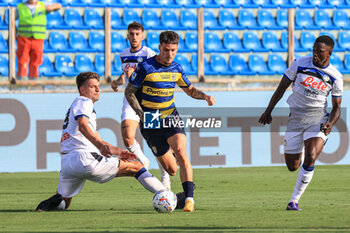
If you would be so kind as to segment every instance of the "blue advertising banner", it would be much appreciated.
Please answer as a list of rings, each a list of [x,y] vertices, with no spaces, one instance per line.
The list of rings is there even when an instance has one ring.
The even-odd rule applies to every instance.
[[[161,122],[165,128],[180,124],[186,128],[187,140],[187,151],[194,168],[204,167],[272,166],[284,165],[283,151],[284,137],[289,112],[286,100],[290,93],[286,93],[273,112],[273,123],[267,126],[263,126],[257,122],[273,93],[272,91],[241,91],[237,92],[214,92],[208,93],[217,99],[215,106],[208,107],[205,101],[192,99],[182,92],[175,92],[175,102],[181,116],[180,120]],[[79,95],[76,93],[42,93],[38,94],[0,94],[0,172],[60,171],[60,147],[61,131],[65,115],[72,102]],[[99,101],[95,103],[98,130],[104,140],[119,147],[124,148],[120,127],[123,97],[123,93],[102,93]],[[342,109],[342,115],[329,137],[324,149],[316,164],[350,164],[348,121],[346,117],[350,104],[350,91],[345,91],[343,96]],[[137,138],[151,162],[150,168],[158,168],[151,150],[138,132]],[[331,103],[330,96],[327,102]],[[152,116],[148,121],[152,122]]]

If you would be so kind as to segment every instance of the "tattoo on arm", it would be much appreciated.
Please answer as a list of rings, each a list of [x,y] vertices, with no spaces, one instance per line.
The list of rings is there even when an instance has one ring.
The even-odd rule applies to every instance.
[[[135,95],[135,94],[138,89],[131,84],[129,83],[126,88],[125,91],[125,96],[128,102],[133,109],[140,118],[142,120],[143,115],[143,111]]]
[[[191,87],[188,89],[189,91],[188,95],[195,99],[199,99],[201,100],[205,99],[206,94],[198,89],[195,88],[195,87]]]

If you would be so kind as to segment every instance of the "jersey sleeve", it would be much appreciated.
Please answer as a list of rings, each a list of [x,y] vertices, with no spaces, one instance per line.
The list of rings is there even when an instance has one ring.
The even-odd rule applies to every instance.
[[[93,102],[89,99],[78,99],[74,105],[71,107],[73,108],[72,110],[75,121],[76,120],[79,118],[84,116],[85,117],[90,118],[90,117],[93,112]]]
[[[147,58],[150,58],[156,55],[156,51],[155,53],[152,49],[149,49],[147,56]]]
[[[141,62],[137,67],[136,69],[130,77],[129,82],[130,83],[137,88],[140,88],[146,76],[146,71]]]
[[[182,67],[179,65],[181,69],[181,76],[178,80],[177,83],[180,87],[185,88],[189,87],[190,85],[191,87],[191,83],[187,77]]]
[[[292,82],[294,82],[296,78],[297,73],[298,63],[297,59],[295,59],[290,66],[285,72],[283,76]]]
[[[340,77],[336,79],[335,80],[333,84],[332,95],[332,97],[337,98],[338,98],[342,97],[343,91],[343,81],[342,77]]]

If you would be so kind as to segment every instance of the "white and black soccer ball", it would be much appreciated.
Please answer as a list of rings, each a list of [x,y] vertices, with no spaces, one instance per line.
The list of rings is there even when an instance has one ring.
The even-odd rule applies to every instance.
[[[169,213],[173,212],[176,207],[177,203],[177,198],[175,194],[171,191],[167,190],[162,190],[164,191],[159,191],[154,194],[152,203],[155,210],[160,213]]]

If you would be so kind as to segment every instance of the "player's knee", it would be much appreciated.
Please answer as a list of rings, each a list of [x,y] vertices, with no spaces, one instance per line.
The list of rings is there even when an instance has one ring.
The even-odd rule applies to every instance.
[[[177,171],[177,169],[169,168],[167,172],[170,176],[175,176]]]
[[[287,165],[288,170],[292,172],[297,170],[298,168],[298,166],[292,165],[293,166]]]
[[[123,136],[123,141],[125,146],[128,147],[132,146],[134,142],[135,139],[129,136],[125,136],[124,138]]]

